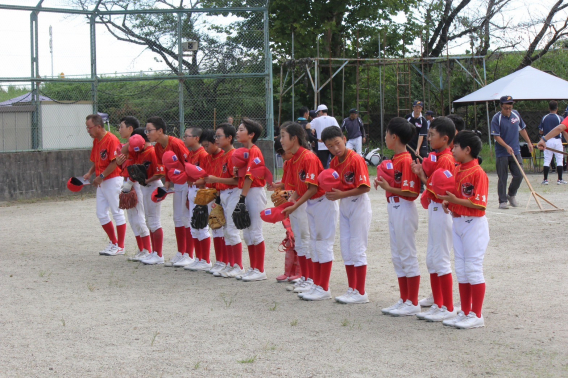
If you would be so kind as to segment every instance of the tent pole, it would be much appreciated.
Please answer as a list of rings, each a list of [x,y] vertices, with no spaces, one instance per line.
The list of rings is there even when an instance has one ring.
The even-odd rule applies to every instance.
[[[488,138],[490,151],[492,150],[491,135],[490,127],[491,128],[489,117],[489,114],[488,101],[486,101],[486,108],[487,120],[488,134]],[[485,86],[487,86],[486,67],[485,56],[483,59],[483,66],[484,76]]]

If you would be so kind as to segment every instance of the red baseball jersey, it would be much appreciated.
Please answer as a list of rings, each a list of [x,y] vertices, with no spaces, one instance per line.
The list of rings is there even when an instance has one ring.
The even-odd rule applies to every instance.
[[[283,174],[281,182],[284,184],[284,190],[295,190],[295,182],[292,181],[290,176],[292,171],[292,159],[285,161],[283,165]]]
[[[561,124],[562,124],[568,127],[568,117],[564,118],[564,119]]]
[[[173,151],[176,155],[179,161],[183,163],[186,162],[189,155],[189,151],[183,142],[179,139],[172,136],[168,136],[168,142],[165,148],[160,143],[156,143],[154,147],[155,147],[155,153],[161,165],[164,152],[169,151]]]
[[[107,132],[100,141],[96,138],[93,139],[93,146],[90,157],[90,161],[94,162],[96,177],[103,173],[110,164],[121,152],[121,144],[118,138],[114,134]],[[117,166],[113,171],[104,178],[104,180],[120,176],[121,172],[121,168]]]
[[[193,151],[189,151],[189,156],[188,154],[187,162],[200,167],[206,169],[206,161],[209,155],[201,145],[197,150]]]
[[[166,174],[165,168],[158,159],[154,147],[150,146],[145,148],[142,152],[138,153],[135,158],[135,164],[143,164],[147,166],[147,175],[149,179],[155,175],[161,176],[165,176]]]
[[[309,199],[314,199],[322,197],[325,193],[323,189],[319,187],[318,178],[319,174],[323,171],[323,167],[318,157],[312,152],[302,147],[301,146],[289,161],[290,172],[288,174],[287,181],[291,182],[297,194],[298,198],[300,198],[305,194],[308,189],[308,184],[310,184],[318,187],[317,192]]]
[[[233,168],[234,166],[232,162],[232,156],[236,149],[232,148],[232,149],[224,153],[222,157],[221,166],[221,174],[217,177],[226,178],[233,178]],[[236,185],[230,185],[217,183],[219,184],[216,184],[217,190],[223,190],[232,189],[238,186]]]
[[[127,172],[127,167],[132,164],[134,164],[134,158],[131,156],[129,154],[126,160],[122,165],[120,168],[121,168],[121,176],[125,177],[125,178],[129,177],[128,170]],[[122,148],[126,145],[121,143],[120,149],[121,147],[121,151],[119,154],[119,156],[122,152]]]
[[[455,204],[450,203],[449,208],[454,215],[473,217],[480,217],[485,215],[485,209],[487,205],[488,191],[488,179],[487,175],[479,164],[477,158],[470,161],[455,168],[454,173],[456,184],[456,197],[463,199],[467,199],[472,203],[483,207],[483,209],[475,209]]]
[[[448,148],[436,154],[437,160],[434,171],[441,168],[441,169],[451,171],[449,172],[454,172],[456,165],[451,150]],[[427,191],[426,195],[428,199],[434,202],[439,203],[444,202],[434,194],[431,189],[431,177],[428,177],[427,183],[426,185]]]
[[[246,167],[242,168],[247,170],[245,177],[240,177],[238,186],[241,190],[244,184],[244,180],[248,177],[253,181],[251,187],[263,187],[267,184],[264,177],[260,178],[255,177],[250,173],[250,169],[259,166],[265,166],[264,158],[261,151],[259,147],[254,144],[249,150],[249,158],[248,163]]]
[[[340,162],[337,156],[332,159],[330,164],[330,168],[334,169],[339,173],[343,191],[355,189],[361,186],[365,186],[370,187],[370,180],[367,166],[363,158],[353,150],[346,150],[347,155],[342,163]]]
[[[419,194],[420,190],[420,179],[411,171],[412,158],[409,152],[404,152],[399,154],[394,155],[392,160],[394,172],[394,183],[393,188],[397,188],[403,191],[411,193]],[[402,198],[409,201],[414,201],[418,197],[404,196],[399,196]],[[392,195],[387,194],[387,198]]]
[[[221,177],[223,169],[224,158],[225,152],[220,149],[219,152],[213,155],[209,154],[205,157],[204,162],[204,168],[208,175],[217,177]],[[206,184],[206,187],[210,188],[214,188],[221,191],[218,187],[219,184]]]

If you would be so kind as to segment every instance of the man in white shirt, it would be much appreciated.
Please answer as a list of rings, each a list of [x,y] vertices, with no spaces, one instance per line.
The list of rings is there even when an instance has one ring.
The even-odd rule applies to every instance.
[[[329,168],[329,161],[330,153],[326,146],[321,139],[321,134],[324,129],[331,126],[339,127],[337,120],[333,117],[327,115],[328,109],[326,105],[322,104],[317,107],[318,117],[311,121],[311,128],[315,130],[318,141],[318,148],[317,155],[325,169]]]

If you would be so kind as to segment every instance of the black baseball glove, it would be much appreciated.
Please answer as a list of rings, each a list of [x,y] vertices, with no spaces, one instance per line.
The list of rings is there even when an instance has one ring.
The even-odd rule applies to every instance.
[[[250,216],[248,211],[246,207],[245,200],[246,197],[241,195],[240,199],[234,210],[232,214],[232,218],[236,228],[240,230],[248,228],[251,224]]]
[[[145,165],[141,164],[132,164],[134,165],[129,165],[127,168],[128,173],[132,181],[134,181],[138,182],[141,186],[146,186],[147,172]]]
[[[208,207],[207,205],[196,205],[194,208],[191,221],[191,226],[195,229],[201,229],[205,228],[208,224],[209,220]]]

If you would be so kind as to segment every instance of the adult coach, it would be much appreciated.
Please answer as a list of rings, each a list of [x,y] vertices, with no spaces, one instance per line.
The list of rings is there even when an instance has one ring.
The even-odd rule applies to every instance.
[[[494,115],[491,124],[491,135],[495,138],[496,167],[498,178],[499,209],[508,209],[507,200],[514,207],[518,206],[516,199],[516,193],[522,182],[523,177],[520,169],[513,159],[517,159],[518,162],[522,164],[522,159],[520,154],[519,133],[527,143],[531,154],[534,148],[526,131],[526,125],[517,110],[513,110],[514,99],[510,96],[503,96],[500,98],[501,110]],[[509,169],[513,177],[507,192],[507,182]]]
[[[330,153],[328,149],[321,139],[321,135],[323,130],[328,127],[333,126],[339,127],[336,119],[327,115],[328,109],[326,105],[322,104],[317,107],[317,113],[318,117],[311,121],[311,127],[315,130],[318,140],[318,148],[317,155],[325,169],[329,168],[329,161]]]
[[[405,119],[413,125],[415,129],[415,133],[414,136],[408,144],[408,146],[418,153],[421,157],[428,157],[428,147],[427,143],[428,129],[428,122],[422,114],[423,106],[423,102],[418,100],[413,102],[413,112],[405,116]],[[416,159],[416,154],[412,151],[410,151],[413,161],[417,160]]]
[[[549,102],[549,114],[543,117],[539,126],[539,131],[540,135],[544,135],[548,133],[562,122],[564,118],[558,115],[558,103],[553,100]],[[549,150],[544,150],[544,157],[543,168],[544,174],[543,185],[548,185],[548,176],[550,168],[550,164],[554,155],[557,168],[558,179],[557,184],[559,185],[568,183],[562,179],[563,167],[563,155],[560,153],[555,153]],[[561,151],[563,150],[561,135],[560,134],[546,141],[546,147]]]
[[[121,152],[121,144],[116,136],[105,130],[103,121],[101,116],[97,114],[91,114],[86,117],[86,127],[89,134],[93,139],[93,147],[91,152],[90,159],[93,164],[87,173],[82,177],[88,181],[92,174],[97,174],[93,184],[96,188],[96,212],[100,222],[110,241],[107,247],[98,254],[112,256],[125,254],[124,245],[126,230],[126,221],[123,210],[119,208],[119,196],[124,180],[120,173],[120,169],[116,162],[116,158]],[[116,223],[116,233],[111,219],[108,214],[109,208]]]
[[[537,146],[540,150],[544,150],[546,146],[547,141],[554,138],[556,136],[566,132],[568,128],[568,117],[566,117],[562,122],[562,123],[557,126],[545,135],[540,138],[542,139],[538,142]]]
[[[366,137],[363,123],[360,117],[357,109],[354,108],[349,111],[350,115],[346,118],[343,121],[341,128],[342,132],[347,132],[347,142],[346,147],[357,152],[358,154],[362,154],[362,144],[366,142]]]

